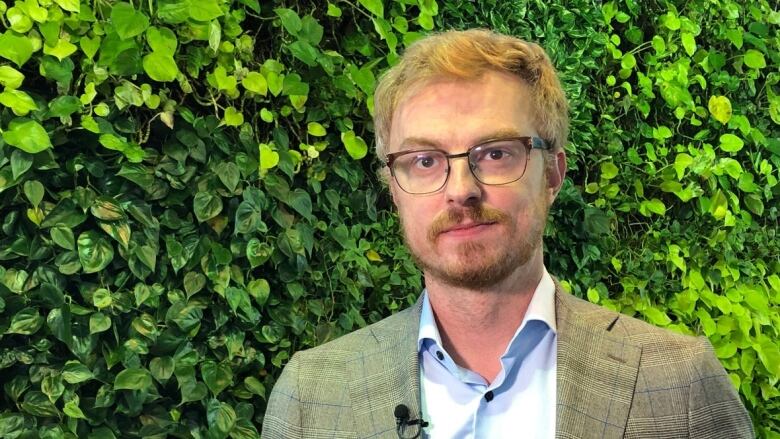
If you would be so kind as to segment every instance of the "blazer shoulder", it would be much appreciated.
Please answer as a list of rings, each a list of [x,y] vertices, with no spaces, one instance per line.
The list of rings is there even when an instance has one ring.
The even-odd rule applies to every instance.
[[[689,357],[711,350],[709,343],[701,337],[679,333],[670,329],[655,326],[644,321],[592,303],[563,292],[560,298],[566,308],[566,314],[574,314],[574,318],[580,321],[585,325],[599,331],[605,331],[614,337],[620,337],[642,348],[646,354],[655,351],[672,352]]]
[[[344,335],[318,346],[297,352],[296,355],[304,359],[350,355],[367,351],[386,343],[398,342],[414,333],[418,329],[420,312],[419,305],[414,305],[379,321]]]

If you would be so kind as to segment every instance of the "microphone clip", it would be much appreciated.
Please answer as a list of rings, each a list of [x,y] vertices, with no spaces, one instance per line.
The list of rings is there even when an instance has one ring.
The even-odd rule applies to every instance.
[[[409,408],[403,404],[398,404],[394,410],[394,415],[396,419],[397,431],[398,437],[401,439],[416,439],[420,437],[424,428],[430,424],[422,419],[410,419]],[[405,435],[405,428],[413,426],[419,426],[417,429],[416,434],[412,435]]]

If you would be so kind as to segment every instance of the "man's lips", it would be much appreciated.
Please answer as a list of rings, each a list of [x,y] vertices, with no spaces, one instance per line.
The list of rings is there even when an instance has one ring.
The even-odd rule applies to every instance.
[[[468,223],[458,224],[447,228],[440,233],[445,234],[449,233],[453,234],[467,233],[470,231],[475,231],[482,226],[487,226],[492,225],[497,223],[494,222],[476,222],[472,223]]]

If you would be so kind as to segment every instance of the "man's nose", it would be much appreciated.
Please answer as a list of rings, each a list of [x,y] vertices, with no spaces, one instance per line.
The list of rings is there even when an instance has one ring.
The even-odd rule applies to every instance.
[[[445,193],[448,203],[452,203],[458,205],[472,205],[478,203],[482,197],[482,187],[470,169],[470,164],[467,157],[460,157],[450,160],[450,168],[448,180],[445,187]]]

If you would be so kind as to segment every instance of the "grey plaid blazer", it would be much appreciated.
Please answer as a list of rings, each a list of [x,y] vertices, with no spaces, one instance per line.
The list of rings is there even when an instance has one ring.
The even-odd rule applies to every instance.
[[[563,292],[556,285],[556,316],[558,329],[556,438],[754,438],[751,421],[729,379],[706,339],[680,335],[594,305]],[[270,396],[263,423],[262,437],[266,439],[291,438],[397,438],[394,407],[399,404],[408,405],[412,419],[420,418],[420,391],[417,337],[421,307],[419,300],[417,305],[324,345],[295,354],[285,368]],[[518,435],[522,437],[522,426],[518,426]]]

